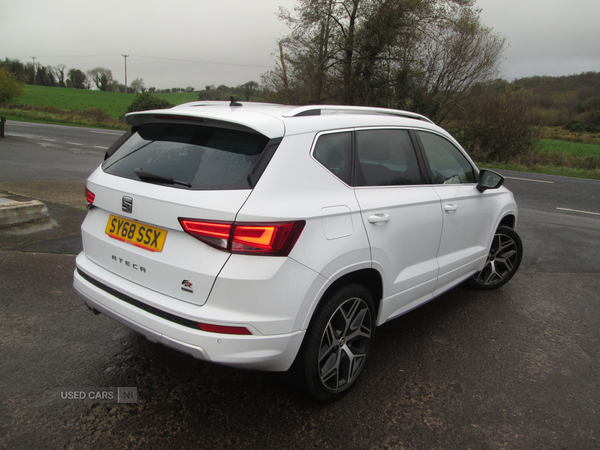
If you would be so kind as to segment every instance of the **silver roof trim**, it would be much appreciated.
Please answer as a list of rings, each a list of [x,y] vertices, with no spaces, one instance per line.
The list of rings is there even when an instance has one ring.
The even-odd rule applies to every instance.
[[[422,120],[433,124],[434,122],[425,116],[415,113],[407,111],[384,108],[354,106],[332,105],[309,105],[293,109],[283,114],[283,117],[292,117],[314,115],[319,115],[323,112],[332,113],[376,114],[392,115],[407,118]]]

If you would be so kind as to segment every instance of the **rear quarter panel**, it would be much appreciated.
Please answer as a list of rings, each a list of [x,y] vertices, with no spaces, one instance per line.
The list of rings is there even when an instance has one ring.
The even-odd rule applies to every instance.
[[[305,220],[306,226],[289,257],[319,274],[312,286],[305,286],[297,320],[305,327],[323,292],[334,280],[352,271],[371,267],[370,249],[354,191],[309,155],[316,133],[307,133],[285,137],[252,193],[238,214],[237,221],[272,221]]]

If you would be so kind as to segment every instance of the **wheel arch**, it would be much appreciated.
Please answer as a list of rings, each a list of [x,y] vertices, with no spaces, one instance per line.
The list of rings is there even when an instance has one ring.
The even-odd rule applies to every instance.
[[[496,232],[500,226],[506,226],[516,231],[517,219],[516,213],[514,210],[505,211],[505,214],[495,226],[495,227],[491,229],[491,235],[490,235],[487,248],[489,253],[493,240],[494,236]]]
[[[314,308],[312,308],[309,315],[305,321],[305,330],[309,327],[322,304],[330,296],[333,291],[346,284],[357,284],[361,285],[368,290],[371,295],[375,308],[375,319],[378,315],[383,295],[383,281],[381,275],[376,269],[370,268],[366,268],[347,273],[341,276],[330,284],[324,291],[315,304]]]
[[[502,226],[506,226],[514,230],[516,227],[516,216],[512,214],[510,214],[503,217],[497,227]]]

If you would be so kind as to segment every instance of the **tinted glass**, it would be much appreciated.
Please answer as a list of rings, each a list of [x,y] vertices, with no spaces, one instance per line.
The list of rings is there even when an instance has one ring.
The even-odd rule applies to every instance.
[[[358,161],[355,180],[356,186],[376,186],[424,184],[418,164],[414,148],[407,130],[363,130],[357,132],[356,137]]]
[[[112,155],[103,165],[103,169],[106,173],[132,179],[140,179],[134,172],[137,169],[161,175],[183,183],[191,184],[191,188],[180,184],[172,185],[179,188],[198,190],[231,189],[242,189],[249,188],[248,175],[268,142],[268,138],[258,134],[226,129],[183,124],[168,124],[145,124]]]
[[[450,184],[471,183],[475,183],[475,173],[473,168],[467,159],[463,154],[456,146],[446,139],[436,134],[425,132],[418,132],[420,138],[423,144],[428,161],[434,177],[433,184]]]
[[[313,153],[314,157],[330,171],[347,184],[351,185],[351,170],[352,134],[349,132],[343,132],[341,133],[326,134],[319,137]]]

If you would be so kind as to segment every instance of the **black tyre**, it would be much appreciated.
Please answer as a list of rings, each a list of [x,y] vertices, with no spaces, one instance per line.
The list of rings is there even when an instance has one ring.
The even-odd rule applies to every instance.
[[[364,368],[373,344],[375,329],[375,309],[370,293],[361,285],[351,284],[340,287],[331,293],[317,310],[310,325],[299,353],[290,370],[291,379],[296,386],[317,400],[326,402],[335,400],[347,392],[354,384]]]
[[[495,289],[505,284],[512,278],[519,268],[521,262],[523,251],[522,241],[516,231],[509,227],[505,226],[499,226],[494,237],[486,263],[483,269],[467,280],[467,284],[471,287],[476,289],[485,290]]]

